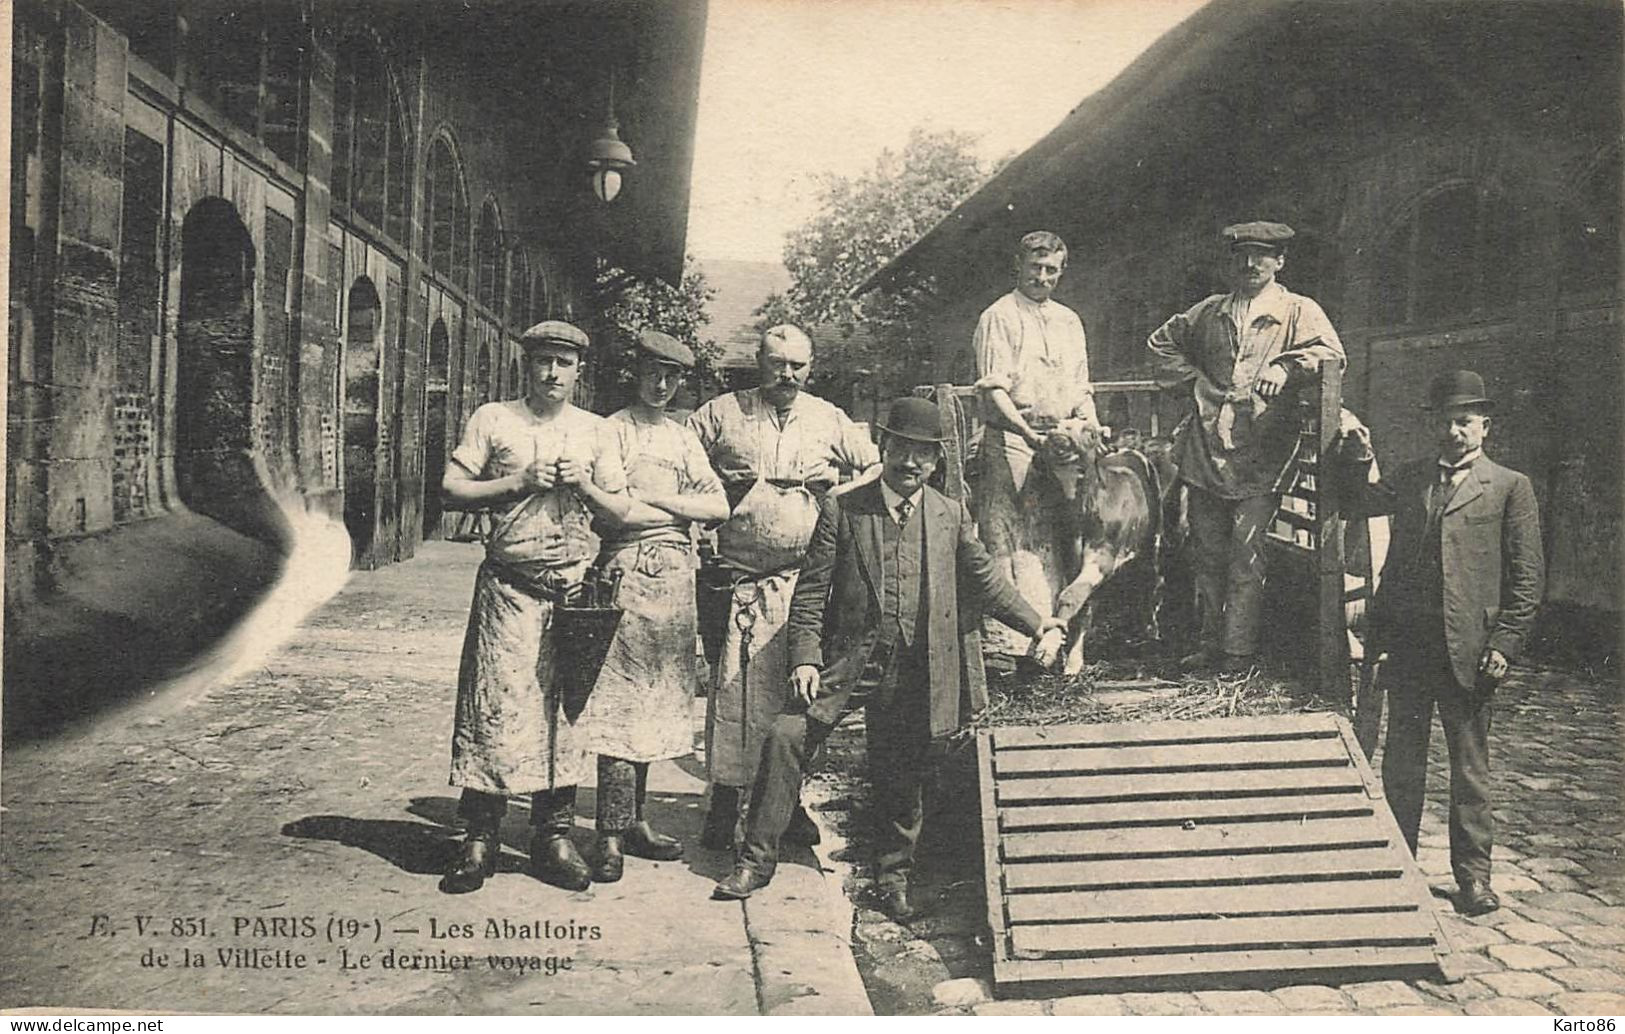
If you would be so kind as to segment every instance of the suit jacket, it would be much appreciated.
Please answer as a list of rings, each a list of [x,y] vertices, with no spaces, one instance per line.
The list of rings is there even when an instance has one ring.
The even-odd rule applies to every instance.
[[[889,520],[878,479],[838,498],[826,497],[791,602],[787,625],[790,666],[809,664],[821,667],[822,691],[808,713],[824,723],[838,721],[879,638],[881,628],[882,522]],[[1010,580],[998,572],[974,532],[970,516],[964,505],[927,486],[923,491],[925,623],[923,629],[930,681],[930,735],[935,738],[955,733],[963,719],[961,697],[969,665],[983,663],[978,643],[982,610],[1031,635],[1037,632],[1041,618],[1019,595]],[[985,695],[967,702],[973,713],[986,705]]]
[[[1473,464],[1439,517],[1445,644],[1454,678],[1465,690],[1475,687],[1480,659],[1487,648],[1496,649],[1510,661],[1517,658],[1534,623],[1543,593],[1544,567],[1537,503],[1529,478],[1481,456]],[[1428,495],[1439,476],[1436,457],[1403,467],[1393,479],[1364,487],[1364,505],[1356,505],[1356,513],[1394,513],[1395,521],[1384,579],[1373,604],[1372,623],[1374,647],[1394,652],[1405,647],[1416,631],[1410,626],[1423,603],[1415,597],[1419,580],[1409,576],[1426,549]]]

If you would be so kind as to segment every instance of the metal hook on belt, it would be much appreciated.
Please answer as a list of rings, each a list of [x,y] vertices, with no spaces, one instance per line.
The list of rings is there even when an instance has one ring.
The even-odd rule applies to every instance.
[[[734,621],[736,628],[747,637],[756,622],[757,616],[754,607],[762,601],[763,595],[760,582],[755,580],[743,578],[733,584],[733,597],[735,606]]]

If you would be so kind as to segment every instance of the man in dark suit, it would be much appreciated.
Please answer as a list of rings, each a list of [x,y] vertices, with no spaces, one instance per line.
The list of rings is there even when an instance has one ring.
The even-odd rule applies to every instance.
[[[746,832],[734,873],[717,884],[714,897],[740,900],[769,882],[776,868],[779,840],[789,822],[807,764],[841,718],[859,706],[867,706],[867,750],[884,831],[879,856],[880,886],[887,910],[900,920],[912,914],[906,886],[923,820],[923,794],[932,743],[954,733],[987,702],[972,695],[966,667],[983,663],[979,651],[966,649],[965,636],[975,637],[982,609],[1032,637],[1059,623],[1042,619],[995,567],[976,537],[966,507],[925,485],[939,463],[945,434],[935,405],[920,398],[894,401],[881,428],[882,476],[840,498],[826,498],[791,602],[787,627],[794,701],[768,732],[752,790]]]
[[[1372,607],[1373,647],[1390,655],[1384,673],[1389,699],[1389,722],[1382,767],[1385,796],[1414,854],[1424,799],[1428,744],[1434,707],[1438,708],[1450,757],[1450,847],[1452,868],[1458,885],[1457,911],[1476,916],[1500,907],[1490,881],[1493,820],[1489,796],[1488,738],[1492,692],[1518,655],[1534,623],[1542,594],[1544,570],[1537,503],[1528,477],[1492,462],[1482,451],[1493,407],[1478,373],[1457,371],[1437,376],[1429,386],[1428,405],[1437,433],[1438,455],[1405,467],[1391,480],[1364,487],[1364,510],[1396,514],[1384,580]],[[1362,427],[1351,434],[1354,463],[1371,461],[1369,437]]]

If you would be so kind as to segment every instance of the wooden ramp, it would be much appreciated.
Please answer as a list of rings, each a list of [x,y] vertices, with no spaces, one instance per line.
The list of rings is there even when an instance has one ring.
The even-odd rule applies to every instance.
[[[1246,986],[1447,974],[1448,939],[1436,919],[1429,893],[1346,720],[1332,714],[1255,718],[1004,728],[981,732],[978,743],[986,876],[996,984],[1006,990],[1058,985],[1090,990]]]

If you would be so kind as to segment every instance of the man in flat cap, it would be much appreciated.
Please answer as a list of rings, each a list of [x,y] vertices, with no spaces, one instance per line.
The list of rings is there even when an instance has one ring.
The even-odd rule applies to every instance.
[[[1284,265],[1292,228],[1277,222],[1253,222],[1229,226],[1223,230],[1233,291],[1211,296],[1165,322],[1148,339],[1160,387],[1191,392],[1196,408],[1174,449],[1180,478],[1187,485],[1201,627],[1201,649],[1184,659],[1184,667],[1247,670],[1257,653],[1265,571],[1264,538],[1279,502],[1280,481],[1299,433],[1288,406],[1278,404],[1285,389],[1326,362],[1345,363],[1342,345],[1326,314],[1313,299],[1287,291],[1275,278]]]
[[[878,463],[878,452],[866,433],[834,405],[803,390],[813,365],[812,341],[801,329],[784,323],[763,332],[756,358],[761,385],[713,398],[690,416],[688,426],[696,433],[728,495],[732,515],[717,531],[720,584],[731,593],[721,651],[707,703],[706,748],[711,799],[702,837],[704,847],[721,850],[734,845],[742,789],[751,783],[763,736],[787,699],[789,668],[784,627],[790,600],[818,516],[818,498],[836,484],[841,474],[861,474]],[[798,808],[793,836],[815,843],[817,826]]]
[[[1450,769],[1449,841],[1452,869],[1458,885],[1457,909],[1468,916],[1486,913],[1500,907],[1490,879],[1494,820],[1489,796],[1488,735],[1493,691],[1521,650],[1533,626],[1542,596],[1544,568],[1537,502],[1529,479],[1490,460],[1482,451],[1494,406],[1478,373],[1454,370],[1437,376],[1429,386],[1427,407],[1435,432],[1435,450],[1423,459],[1402,468],[1395,477],[1368,485],[1358,476],[1351,512],[1395,513],[1394,530],[1383,581],[1371,609],[1371,649],[1390,655],[1382,673],[1389,700],[1389,722],[1382,763],[1384,792],[1407,843],[1415,853],[1423,804],[1432,714],[1437,706],[1448,750]],[[1345,457],[1362,467],[1372,462],[1369,434],[1362,425],[1351,430]]]
[[[987,307],[980,316],[973,339],[978,392],[987,426],[980,447],[981,472],[973,491],[979,532],[993,559],[1032,605],[1049,614],[1055,589],[1070,579],[1061,573],[1059,529],[1066,524],[1061,513],[1035,521],[1018,502],[1039,443],[1062,419],[1081,417],[1098,424],[1090,377],[1084,326],[1075,311],[1051,297],[1066,268],[1068,253],[1063,239],[1047,230],[1023,235],[1013,255],[1014,288]],[[992,651],[1022,657],[1031,645],[1001,625],[986,630]],[[1053,532],[1037,542],[1032,541],[1034,531]]]
[[[965,678],[968,667],[983,662],[971,633],[982,609],[1032,636],[1060,622],[1041,619],[992,561],[976,536],[966,507],[925,484],[940,463],[945,432],[936,406],[921,398],[896,399],[881,426],[881,478],[822,502],[813,539],[790,605],[788,640],[794,695],[766,737],[752,791],[745,835],[734,873],[715,886],[714,897],[744,899],[771,879],[808,762],[845,713],[866,706],[867,751],[882,827],[877,877],[887,912],[900,920],[913,914],[906,887],[923,818],[923,789],[930,769],[931,745],[953,734],[988,701],[970,695],[981,682]]]
[[[691,348],[666,333],[646,328],[639,336],[635,401],[607,419],[632,497],[627,515],[618,526],[605,529],[599,564],[607,572],[619,572],[618,604],[624,611],[598,678],[577,723],[583,748],[597,754],[597,851],[591,862],[595,882],[613,882],[621,877],[625,854],[658,860],[681,858],[683,844],[653,828],[645,809],[649,762],[691,755],[693,742],[690,707],[696,688],[695,559],[690,528],[694,522],[719,522],[728,516],[727,498],[694,432],[666,415],[666,408],[696,362]]]
[[[577,785],[588,775],[591,757],[562,707],[549,628],[556,602],[585,575],[600,546],[593,521],[621,522],[630,510],[620,452],[605,419],[575,407],[570,400],[588,344],[588,335],[567,322],[547,320],[528,329],[521,338],[528,373],[526,397],[484,404],[475,411],[447,465],[441,489],[457,507],[491,509],[497,517],[476,580],[460,668],[452,745],[451,785],[463,787],[458,811],[468,830],[462,850],[441,883],[449,894],[477,890],[496,869],[500,846],[499,828],[510,795],[530,793],[533,834],[530,857],[533,872],[543,881],[578,891],[589,885],[589,868],[570,841]]]

